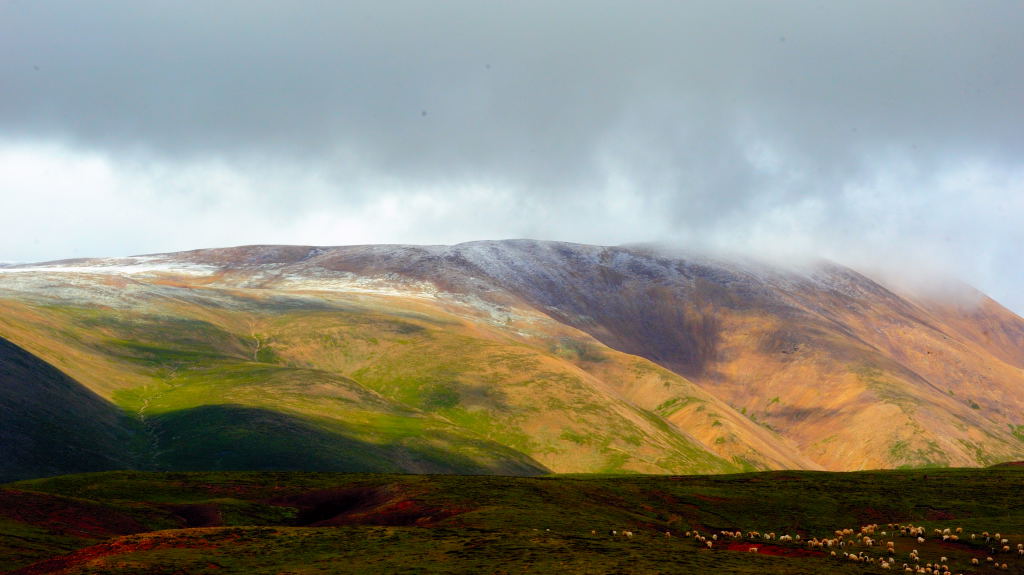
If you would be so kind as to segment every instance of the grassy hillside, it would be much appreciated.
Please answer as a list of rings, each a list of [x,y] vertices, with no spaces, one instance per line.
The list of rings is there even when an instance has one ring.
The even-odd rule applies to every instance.
[[[178,290],[174,296],[113,307],[4,301],[0,331],[79,378],[135,419],[148,436],[143,458],[132,467],[144,469],[249,469],[534,474],[544,472],[727,472],[792,464],[786,453],[773,448],[771,438],[760,438],[760,450],[744,438],[765,434],[679,376],[643,360],[610,350],[586,336],[543,318],[530,319],[533,333],[520,336],[434,305],[398,298],[353,297],[333,294],[253,293],[208,288]],[[623,393],[622,383],[637,384],[649,379],[655,392],[646,402],[688,397],[716,407],[709,412],[732,442],[711,449],[644,403],[639,404]]]
[[[851,270],[826,263],[797,271],[753,263],[673,256],[639,248],[613,248],[521,240],[442,246],[253,246],[141,257],[6,268],[0,276],[0,335],[63,372],[134,419],[145,434],[136,468],[163,470],[210,469],[288,469],[449,473],[721,473],[778,468],[839,470],[987,465],[1024,458],[1024,400],[1020,365],[1024,365],[1024,320],[988,300],[955,303],[902,296]]]
[[[295,573],[366,572],[475,573],[481,572],[652,573],[886,573],[879,561],[889,556],[885,543],[893,541],[892,563],[900,569],[916,548],[922,567],[943,557],[953,573],[1024,573],[1024,559],[1016,554],[1016,544],[1024,541],[1024,510],[1019,499],[1024,473],[1018,466],[987,469],[837,473],[791,471],[719,476],[627,477],[571,476],[541,478],[285,473],[103,473],[21,482],[0,488],[0,553],[18,573]],[[834,538],[838,529],[854,530],[843,538],[849,545],[820,548],[806,541]],[[982,532],[1008,539],[1012,552],[992,552]],[[923,541],[899,531],[899,524],[924,528]],[[873,525],[874,545],[862,545],[861,529]],[[962,529],[957,541],[942,538],[941,529]],[[988,555],[1009,567],[1006,571],[984,565]],[[843,553],[875,558],[873,563],[851,561]],[[695,536],[713,539],[710,549]],[[786,533],[802,541],[779,541]],[[722,534],[742,530],[739,538]]]

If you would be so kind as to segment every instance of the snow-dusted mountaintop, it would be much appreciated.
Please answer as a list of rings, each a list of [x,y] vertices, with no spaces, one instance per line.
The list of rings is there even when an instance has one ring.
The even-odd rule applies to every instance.
[[[130,275],[163,272],[171,272],[177,274],[204,275],[211,274],[218,270],[215,266],[193,264],[176,258],[171,254],[162,255],[68,260],[41,263],[0,265],[0,273],[68,273]]]
[[[203,285],[257,289],[313,290],[427,297],[440,293],[464,294],[504,302],[521,299],[543,308],[568,306],[579,313],[594,305],[610,305],[607,299],[640,289],[668,288],[684,296],[698,292],[729,292],[734,301],[815,308],[822,294],[850,300],[897,298],[887,288],[850,269],[827,261],[801,267],[783,267],[745,258],[728,258],[648,246],[599,246],[560,242],[518,239],[495,241],[476,241],[453,245],[406,245],[310,246],[257,245],[115,258],[80,259],[0,266],[0,289],[35,290],[51,285],[80,284],[88,276],[119,276],[130,280],[157,277],[205,278]]]

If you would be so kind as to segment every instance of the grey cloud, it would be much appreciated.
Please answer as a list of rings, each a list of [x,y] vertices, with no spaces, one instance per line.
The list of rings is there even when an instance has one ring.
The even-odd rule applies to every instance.
[[[728,147],[740,128],[770,138],[825,170],[842,170],[883,143],[917,151],[922,156],[970,152],[1015,157],[1021,152],[1020,117],[1013,113],[1022,93],[1016,57],[1024,51],[1021,11],[1009,3],[933,2],[926,10],[909,3],[600,3],[589,2],[539,3],[329,3],[229,2],[216,4],[99,2],[80,7],[61,2],[11,2],[4,9],[1,66],[10,82],[0,105],[4,129],[30,134],[55,133],[89,145],[144,148],[159,154],[245,154],[331,158],[348,152],[382,169],[415,177],[483,172],[524,183],[568,183],[587,179],[598,142],[629,140],[640,151],[670,152],[669,161],[729,152],[706,140],[715,137]],[[656,107],[630,122],[651,99],[661,99]],[[658,132],[676,132],[666,140]]]
[[[933,175],[973,161],[1015,173],[1024,154],[1024,70],[1018,59],[1024,52],[1024,10],[1015,2],[936,1],[926,2],[450,2],[93,2],[11,1],[0,6],[0,129],[10,139],[62,141],[129,161],[174,163],[213,158],[237,166],[275,166],[317,174],[328,184],[327,203],[366,202],[381,176],[410,190],[478,181],[516,191],[523,211],[544,202],[554,217],[573,218],[579,205],[602,200],[615,177],[638,194],[652,224],[633,231],[683,230],[685,237],[741,235],[774,209],[820,203],[808,233],[833,248],[859,240],[871,225],[921,230],[918,238],[883,230],[879,237],[942,244],[944,231],[916,224],[913,213],[890,219],[883,202],[873,211],[848,193],[851,186],[869,187],[894,166],[921,176],[900,181],[906,185],[934,186]],[[958,230],[971,250],[993,244],[982,223],[959,222],[956,198],[939,207],[937,220]],[[270,199],[295,200],[295,189],[264,189]],[[536,222],[518,228],[537,235],[558,235]],[[585,240],[600,239],[603,220]]]

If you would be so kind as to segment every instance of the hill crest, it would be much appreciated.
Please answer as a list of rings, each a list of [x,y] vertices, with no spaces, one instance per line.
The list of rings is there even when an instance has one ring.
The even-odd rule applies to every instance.
[[[441,246],[247,246],[141,256],[20,265],[0,269],[0,302],[10,319],[0,322],[0,333],[46,359],[64,357],[61,368],[125,408],[136,408],[140,389],[164,388],[161,402],[189,408],[226,403],[268,408],[255,389],[275,390],[269,380],[239,379],[246,392],[214,390],[218,370],[268,370],[289,382],[284,411],[304,418],[319,417],[299,382],[324,375],[357,395],[367,392],[389,403],[386,427],[393,428],[409,409],[419,423],[473,441],[495,441],[555,471],[629,470],[675,472],[773,468],[846,469],[934,465],[981,466],[1024,457],[1024,401],[1017,392],[1024,381],[1024,320],[983,296],[972,306],[901,294],[853,270],[831,262],[784,268],[760,262],[662,251],[648,246],[611,247],[510,239]],[[360,428],[364,438],[383,432],[361,398],[317,424]],[[156,346],[159,357],[123,351],[124,344]],[[205,399],[188,395],[198,382],[172,383],[183,374],[200,381]],[[170,337],[169,341],[151,341],[161,332]],[[178,332],[199,328],[206,336]],[[89,357],[81,364],[68,356]]]

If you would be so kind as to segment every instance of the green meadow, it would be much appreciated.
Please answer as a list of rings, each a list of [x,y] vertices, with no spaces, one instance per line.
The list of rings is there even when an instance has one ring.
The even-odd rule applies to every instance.
[[[1024,467],[1003,466],[990,468],[835,473],[786,471],[704,476],[596,475],[531,477],[278,472],[106,472],[17,482],[0,487],[0,553],[13,573],[554,573],[887,573],[941,562],[953,573],[1023,573],[1024,562],[1015,549],[1024,538]],[[862,545],[860,535],[845,536],[846,547],[812,548],[806,541],[835,537],[835,530],[850,529],[856,533],[873,524],[873,546]],[[901,524],[925,528],[924,543],[899,531]],[[874,563],[843,558],[844,552],[873,558]],[[955,542],[934,530],[962,531]],[[1008,554],[991,537],[1008,539]],[[778,541],[785,534],[801,540]],[[893,541],[891,559],[885,545]],[[722,532],[743,532],[740,538]]]

